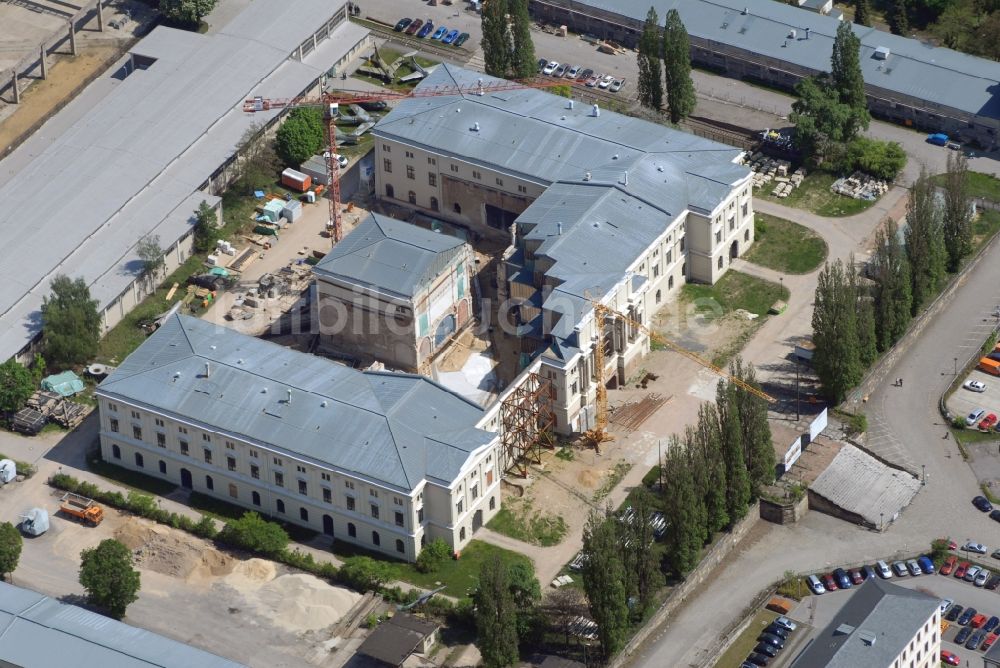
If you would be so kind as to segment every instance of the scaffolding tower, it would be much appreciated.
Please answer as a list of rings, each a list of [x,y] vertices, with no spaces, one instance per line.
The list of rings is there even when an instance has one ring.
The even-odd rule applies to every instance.
[[[541,452],[543,448],[552,449],[554,441],[553,436],[555,417],[550,405],[552,388],[550,382],[535,373],[528,373],[520,384],[501,404],[500,412],[501,426],[501,439],[505,461],[503,469],[506,474],[513,474],[527,478],[527,467],[529,463],[540,463]]]

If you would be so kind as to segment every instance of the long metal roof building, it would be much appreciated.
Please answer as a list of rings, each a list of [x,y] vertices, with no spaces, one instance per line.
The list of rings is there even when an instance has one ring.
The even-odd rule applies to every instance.
[[[124,59],[94,82],[0,164],[0,198],[19,203],[0,212],[0,233],[6,241],[0,270],[0,359],[7,359],[23,349],[40,330],[39,310],[52,278],[59,273],[84,278],[102,308],[116,301],[140,273],[134,246],[143,235],[156,234],[167,249],[191,229],[192,215],[201,200],[218,201],[198,191],[231,155],[243,132],[254,123],[267,122],[274,114],[251,116],[242,112],[241,102],[251,94],[284,97],[298,95],[365,35],[365,29],[345,21],[301,61],[289,57],[325,23],[343,11],[343,3],[324,0],[287,0],[250,3],[216,33],[205,35],[159,26],[131,50],[137,60]]]
[[[362,372],[188,316],[173,315],[97,387],[97,394],[113,401],[115,397],[203,428],[210,428],[279,452],[283,451],[337,471],[411,492],[427,478],[449,486],[474,452],[493,443],[497,435],[477,427],[485,416],[482,408],[422,376],[384,372]]]
[[[72,605],[63,603],[38,593],[0,581],[0,665],[22,668],[69,666],[87,668],[244,668],[244,665]]]

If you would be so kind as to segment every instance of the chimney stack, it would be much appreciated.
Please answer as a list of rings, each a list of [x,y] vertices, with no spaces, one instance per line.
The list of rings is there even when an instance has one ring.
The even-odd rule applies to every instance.
[[[557,222],[557,234],[561,236],[563,231],[563,223],[561,222]]]
[[[592,113],[593,117],[599,117],[600,115],[600,109],[598,104],[594,103],[592,107]]]
[[[290,404],[292,399],[292,392],[290,388],[286,390],[287,394],[287,399],[286,403]]]
[[[205,378],[209,378],[210,374],[210,363],[206,361],[205,364]]]

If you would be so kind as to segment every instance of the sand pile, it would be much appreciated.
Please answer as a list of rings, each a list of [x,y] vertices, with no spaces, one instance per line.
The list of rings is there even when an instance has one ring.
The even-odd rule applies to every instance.
[[[115,532],[114,537],[132,550],[135,562],[138,567],[175,577],[186,578],[197,576],[223,575],[231,571],[235,560],[206,545],[204,541],[177,530],[146,520],[132,517],[125,521]]]
[[[362,596],[343,588],[333,586],[314,576],[307,574],[287,574],[276,577],[275,565],[271,562],[259,559],[251,559],[237,565],[221,582],[233,588],[243,596],[247,606],[257,614],[268,618],[273,623],[292,632],[312,631],[328,627],[339,621],[355,604]]]
[[[602,475],[588,468],[580,471],[577,477],[579,483],[584,487],[591,489],[596,488],[602,477]]]

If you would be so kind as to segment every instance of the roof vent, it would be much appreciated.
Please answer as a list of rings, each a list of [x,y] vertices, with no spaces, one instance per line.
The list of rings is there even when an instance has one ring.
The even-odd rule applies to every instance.
[[[243,358],[239,358],[237,361],[237,363],[241,365],[244,364],[244,360]]]
[[[471,130],[475,132],[479,132],[480,128],[479,122],[475,122],[472,127]]]
[[[568,118],[564,115],[563,114],[560,118],[560,120],[564,121]]]
[[[796,39],[797,35],[797,33],[795,29],[791,29],[788,34],[788,38],[791,39]]]
[[[743,11],[742,12],[743,15],[747,15],[749,12],[748,7],[744,7]]]
[[[600,115],[600,109],[598,104],[594,103],[592,106],[592,116],[595,117],[599,117]]]
[[[584,181],[587,182],[591,181],[592,177],[591,173],[590,171],[586,171],[583,178]]]
[[[617,153],[612,156],[613,161],[614,160],[618,160],[620,156]]]
[[[627,169],[624,173],[623,185],[627,186],[628,184],[628,173]]]
[[[210,376],[210,363],[206,361],[205,364],[205,370],[204,374],[205,378],[209,378]]]
[[[290,388],[286,390],[286,396],[287,398],[286,403],[291,403],[292,397],[292,392]]]
[[[664,170],[663,166],[662,165],[658,165],[657,167],[657,171],[659,172],[663,172]]]
[[[478,77],[477,82],[477,89],[476,93],[479,97],[484,95],[483,83],[483,79]]]
[[[563,231],[563,223],[561,222],[557,222],[557,233],[558,235],[562,235]]]
[[[268,392],[268,391],[267,387],[264,387],[261,391],[262,394],[267,394]]]
[[[180,378],[182,374],[181,373],[180,371],[175,371],[173,375],[173,377],[174,381],[175,381]]]
[[[461,112],[461,108],[459,107],[458,106],[455,110],[456,113],[460,113]]]
[[[874,50],[873,58],[879,60],[887,60],[890,55],[891,51],[888,47],[880,46]]]
[[[858,636],[863,643],[867,646],[874,646],[878,637],[872,632],[865,630],[861,630],[858,632]]]
[[[328,403],[327,400],[323,400],[320,405],[322,406],[320,407],[327,407]]]
[[[849,635],[855,631],[855,627],[849,624],[845,623],[841,623],[835,630],[835,635]]]
[[[574,100],[570,99],[567,102],[567,109],[573,109],[574,107]]]
[[[811,28],[807,28],[809,27],[805,28],[805,39],[808,40],[810,36]]]

